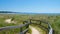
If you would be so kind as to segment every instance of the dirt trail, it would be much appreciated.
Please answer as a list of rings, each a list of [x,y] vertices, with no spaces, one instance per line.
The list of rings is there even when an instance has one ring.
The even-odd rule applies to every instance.
[[[30,34],[40,34],[40,32],[35,28],[31,26],[29,26],[32,31],[32,33]]]

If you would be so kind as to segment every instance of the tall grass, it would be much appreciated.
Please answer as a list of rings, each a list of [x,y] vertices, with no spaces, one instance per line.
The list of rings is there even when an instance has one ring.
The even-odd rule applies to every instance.
[[[5,26],[13,26],[13,25],[19,25],[23,23],[23,21],[28,20],[30,17],[31,19],[42,20],[49,22],[51,24],[52,27],[55,30],[55,34],[60,34],[60,15],[23,15],[23,14],[0,14],[0,27],[5,27]],[[17,24],[11,23],[10,24],[4,22],[5,19],[12,18],[13,17],[15,22],[16,20]],[[17,32],[19,31],[19,28],[17,29],[12,30],[13,32],[15,32],[16,34],[18,33],[16,33]],[[10,31],[6,31],[8,33],[9,32],[12,34]],[[4,34],[5,33],[3,30],[4,33],[1,34]],[[17,31],[15,32],[15,30]],[[1,33],[1,32],[0,33]]]

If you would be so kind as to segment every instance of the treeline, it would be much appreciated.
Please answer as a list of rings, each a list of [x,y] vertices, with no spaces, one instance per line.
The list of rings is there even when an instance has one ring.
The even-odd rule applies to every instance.
[[[15,13],[17,12],[7,11],[0,11],[0,13]]]

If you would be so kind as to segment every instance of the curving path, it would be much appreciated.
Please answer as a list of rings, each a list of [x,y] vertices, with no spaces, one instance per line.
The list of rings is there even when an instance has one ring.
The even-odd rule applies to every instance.
[[[35,28],[31,26],[29,26],[32,31],[32,33],[30,34],[40,34],[40,32]]]

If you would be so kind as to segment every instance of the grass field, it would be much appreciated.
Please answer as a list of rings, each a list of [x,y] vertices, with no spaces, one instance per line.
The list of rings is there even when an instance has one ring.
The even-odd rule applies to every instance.
[[[23,21],[27,20],[28,16],[22,15],[10,14],[0,14],[0,27],[10,26],[14,26],[19,25],[23,23]],[[1,31],[0,34],[18,34],[20,32],[20,28],[16,28],[18,29],[13,29]],[[5,20],[7,19],[11,19],[9,18],[14,18],[14,20],[16,23],[17,24],[11,23],[6,23]],[[26,19],[26,17],[27,17],[27,18]]]
[[[55,34],[60,34],[60,15],[43,15],[36,14],[34,15],[35,14],[31,15],[27,14],[29,15],[25,14],[26,15],[22,14],[0,14],[0,27],[10,26],[19,25],[23,23],[23,21],[30,19],[28,18],[39,20],[43,20],[49,22],[54,30],[55,30]],[[18,34],[18,33],[20,29],[19,28],[17,29],[8,30],[0,32],[2,34]],[[12,23],[5,23],[5,19],[9,19],[10,18],[14,18],[14,21],[16,21],[16,24]]]

